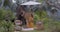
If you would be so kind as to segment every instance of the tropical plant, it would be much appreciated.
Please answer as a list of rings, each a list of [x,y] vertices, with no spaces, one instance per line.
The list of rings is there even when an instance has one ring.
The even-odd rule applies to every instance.
[[[14,31],[14,26],[12,22],[11,21],[6,22],[8,21],[5,21],[7,17],[9,20],[11,20],[15,17],[14,16],[11,10],[7,10],[3,8],[1,8],[0,11],[0,32],[14,32],[13,29]]]
[[[14,15],[12,11],[10,10],[6,10],[3,8],[1,8],[0,11],[0,20],[5,20],[7,17],[10,21],[11,20],[14,18]]]
[[[3,20],[3,21],[0,22],[0,32],[14,32],[14,26],[12,22],[11,21],[7,22]]]

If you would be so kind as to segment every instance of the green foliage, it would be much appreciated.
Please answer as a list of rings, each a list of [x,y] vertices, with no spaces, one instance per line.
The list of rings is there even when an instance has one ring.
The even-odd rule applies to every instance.
[[[34,15],[34,19],[36,20],[40,20],[45,18],[47,16],[46,11],[36,11]]]
[[[10,10],[6,10],[3,8],[1,8],[0,11],[0,32],[9,32],[13,32],[14,28],[14,26],[12,22],[11,21],[6,22],[5,19],[8,18],[10,20],[11,20],[16,17],[14,16],[12,11]],[[9,31],[8,30],[9,28]]]
[[[43,11],[36,11],[34,14],[34,23],[36,23],[36,21],[41,20],[45,21],[48,19],[46,18],[47,14],[46,11],[42,10]],[[46,20],[45,20],[45,19],[46,19]]]
[[[10,32],[14,32],[14,27],[12,22],[11,21],[7,22],[3,20],[3,21],[0,22],[0,32]],[[9,28],[9,31],[8,30]]]
[[[41,4],[41,2],[44,0],[39,0]]]
[[[0,20],[3,20],[6,13],[4,13],[6,12],[2,10],[4,9],[0,9]]]
[[[5,20],[3,19],[9,18],[10,20],[14,18],[16,16],[14,16],[12,11],[10,10],[6,10],[3,8],[1,9],[0,10],[0,20]]]
[[[4,2],[4,6],[9,5],[9,0],[5,0]]]
[[[46,11],[42,10],[43,11],[36,11],[34,15],[34,21],[36,22],[38,20],[42,20],[44,24],[45,31],[43,32],[47,31],[46,32],[48,31],[49,32],[60,32],[60,21],[57,20],[57,22],[55,19],[48,17]]]

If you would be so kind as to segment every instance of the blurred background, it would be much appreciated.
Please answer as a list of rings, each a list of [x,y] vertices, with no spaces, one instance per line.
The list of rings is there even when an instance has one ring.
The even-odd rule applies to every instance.
[[[44,29],[45,30],[39,32],[43,32],[60,32],[60,0],[0,0],[0,32],[14,32],[14,20],[16,17],[17,8],[18,8],[20,4],[30,1],[34,1],[39,2],[42,4],[40,5],[34,5],[32,8],[33,11],[31,12],[34,12],[34,24],[36,25],[37,20],[38,21],[42,21],[44,25]],[[28,6],[26,7],[24,7],[26,11],[28,11],[30,7]],[[35,31],[30,31],[33,32],[38,32],[40,31],[33,30]]]

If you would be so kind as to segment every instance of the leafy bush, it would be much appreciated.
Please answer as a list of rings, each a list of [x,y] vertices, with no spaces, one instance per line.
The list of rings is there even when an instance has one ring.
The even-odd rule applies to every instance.
[[[7,18],[10,20],[11,20],[15,17],[12,12],[11,10],[6,10],[3,8],[1,8],[0,11],[0,32],[15,32],[12,30],[14,30],[14,26],[12,22],[10,21],[9,20],[8,22],[4,20]],[[9,28],[9,31],[8,30]]]
[[[16,16],[14,16],[12,11],[10,10],[6,10],[3,8],[1,8],[0,11],[0,20],[5,20],[6,18],[10,20],[14,18]]]
[[[46,11],[36,11],[34,15],[34,21],[36,22],[38,20],[42,20],[44,24],[45,30],[45,31],[52,32],[60,32],[60,21],[54,19],[50,17],[48,17]]]
[[[3,20],[3,21],[0,22],[0,32],[14,32],[14,27],[13,23],[9,21],[10,22],[7,22]]]
[[[38,21],[39,20],[44,20],[46,17],[47,16],[46,11],[42,10],[43,11],[36,11],[34,14],[34,22]]]

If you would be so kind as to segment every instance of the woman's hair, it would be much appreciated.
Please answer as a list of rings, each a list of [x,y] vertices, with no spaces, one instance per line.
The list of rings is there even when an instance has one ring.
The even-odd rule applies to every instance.
[[[21,12],[20,15],[23,15],[23,12]]]

